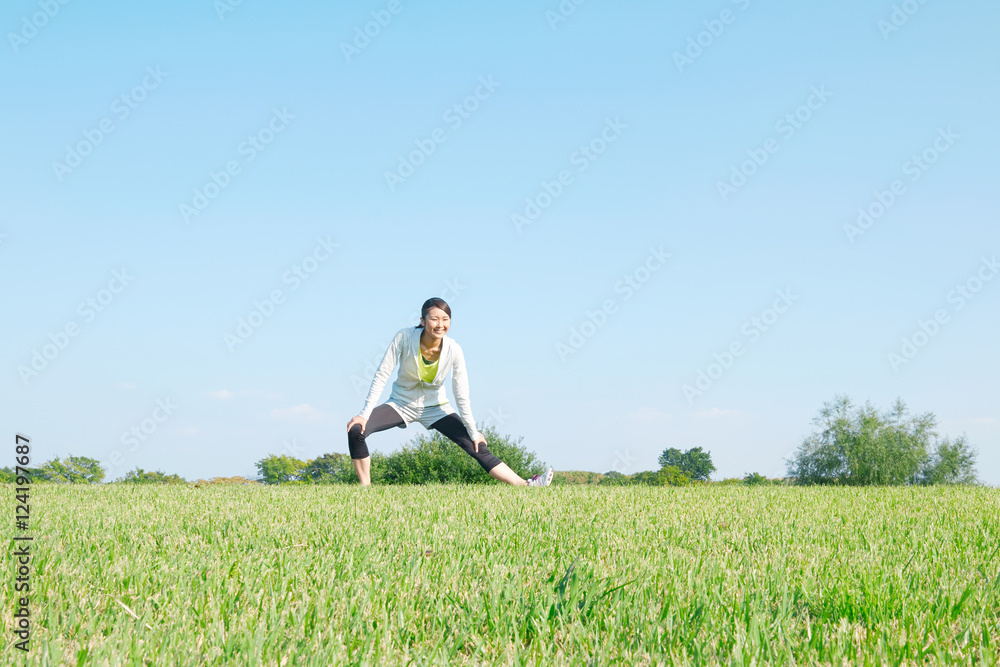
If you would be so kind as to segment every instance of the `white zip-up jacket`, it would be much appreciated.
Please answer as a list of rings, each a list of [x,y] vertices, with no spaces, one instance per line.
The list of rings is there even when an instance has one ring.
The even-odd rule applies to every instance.
[[[458,343],[446,335],[442,340],[442,348],[438,362],[438,370],[432,383],[423,382],[419,377],[417,354],[421,354],[419,341],[424,329],[411,326],[399,330],[388,348],[376,372],[360,416],[367,420],[374,409],[388,379],[396,365],[399,364],[399,372],[393,384],[389,400],[414,407],[434,406],[448,402],[447,393],[444,385],[449,369],[452,376],[452,387],[460,418],[473,440],[478,441],[483,439],[475,424],[469,398],[469,387],[463,351]]]

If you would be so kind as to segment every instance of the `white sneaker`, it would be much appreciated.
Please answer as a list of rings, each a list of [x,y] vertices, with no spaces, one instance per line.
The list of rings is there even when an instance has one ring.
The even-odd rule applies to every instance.
[[[526,480],[529,487],[544,487],[550,485],[551,481],[554,476],[554,469],[550,467],[544,474],[533,476],[530,480]]]

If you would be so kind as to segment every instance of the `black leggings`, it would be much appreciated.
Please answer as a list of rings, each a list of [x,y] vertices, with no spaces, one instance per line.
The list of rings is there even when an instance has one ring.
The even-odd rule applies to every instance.
[[[370,434],[396,427],[404,426],[405,422],[396,410],[384,403],[374,408],[367,422],[363,433],[360,425],[356,424],[352,426],[348,433],[349,448],[352,459],[363,459],[369,457],[369,451],[365,440]],[[434,422],[430,427],[443,434],[457,444],[478,462],[487,473],[502,462],[492,454],[485,443],[480,444],[476,453],[475,445],[460,418],[454,412]]]

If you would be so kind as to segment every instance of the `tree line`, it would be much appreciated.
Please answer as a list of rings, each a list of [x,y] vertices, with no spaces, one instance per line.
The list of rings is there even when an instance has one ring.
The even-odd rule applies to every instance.
[[[905,403],[899,398],[888,411],[880,412],[868,402],[856,407],[849,397],[841,395],[824,404],[813,422],[817,429],[804,440],[787,463],[787,478],[770,479],[756,472],[712,483],[757,485],[776,484],[864,486],[890,485],[977,484],[976,452],[965,435],[953,439],[939,436],[934,413],[910,415]],[[493,479],[469,456],[443,435],[435,431],[420,435],[391,454],[371,453],[371,479],[374,484],[491,483]],[[553,484],[681,486],[711,482],[711,474],[717,470],[708,451],[696,446],[685,451],[667,447],[658,458],[659,468],[627,475],[614,470],[603,474],[577,471],[556,474]],[[258,480],[239,477],[197,481],[201,483],[330,484],[353,484],[359,481],[349,454],[329,453],[305,461],[286,455],[269,455],[256,462]],[[28,469],[33,482],[92,484],[104,481],[105,472],[96,459],[71,455]],[[491,451],[523,478],[544,472],[545,467],[536,454],[521,446],[522,438],[514,439],[489,426],[481,430]],[[178,484],[187,481],[178,475],[136,468],[115,482]],[[0,483],[15,483],[16,472],[10,467],[0,469]]]
[[[71,455],[65,458],[57,457],[36,467],[27,467],[28,473],[33,483],[43,482],[58,483],[93,484],[102,482],[106,476],[106,472],[98,460],[87,457]],[[116,481],[127,483],[163,483],[174,484],[186,482],[183,478],[175,474],[168,475],[160,471],[146,471],[137,467]],[[17,476],[15,469],[8,467],[0,468],[0,483],[15,483]]]

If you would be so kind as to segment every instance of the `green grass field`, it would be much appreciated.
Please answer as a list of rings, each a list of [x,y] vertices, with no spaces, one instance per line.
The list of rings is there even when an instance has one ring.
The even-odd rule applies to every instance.
[[[96,486],[35,485],[30,499],[37,554],[32,563],[32,645],[27,664],[107,665],[580,664],[998,664],[1000,608],[1000,490],[972,487],[870,489],[712,486],[676,488],[567,486],[532,489],[492,486],[361,487],[151,486],[117,484]],[[8,557],[3,592],[4,645],[0,664],[25,664],[12,639],[13,565]]]

